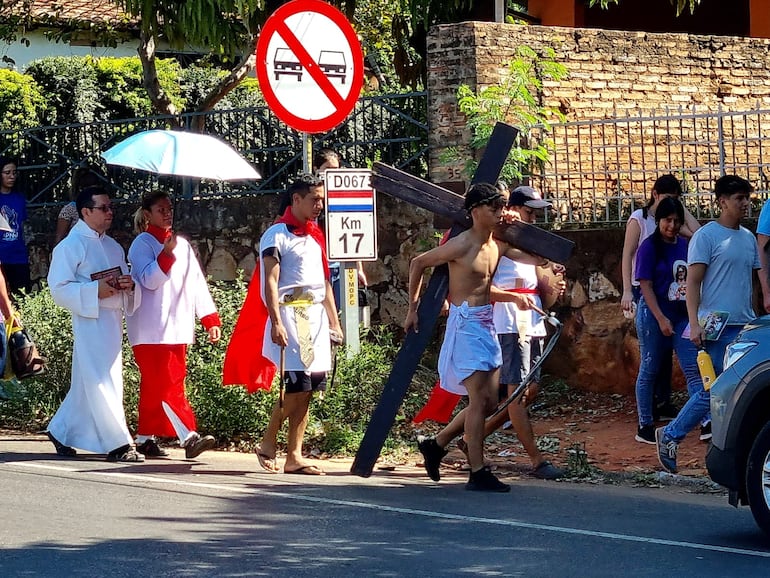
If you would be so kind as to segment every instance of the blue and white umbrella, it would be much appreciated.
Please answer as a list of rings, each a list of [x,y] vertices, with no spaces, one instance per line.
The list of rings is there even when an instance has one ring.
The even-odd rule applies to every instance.
[[[258,179],[262,177],[239,153],[226,143],[212,136],[190,132],[163,130],[150,130],[132,135],[101,154],[107,164],[139,169],[158,174],[195,177],[204,179],[232,181],[239,180]]]

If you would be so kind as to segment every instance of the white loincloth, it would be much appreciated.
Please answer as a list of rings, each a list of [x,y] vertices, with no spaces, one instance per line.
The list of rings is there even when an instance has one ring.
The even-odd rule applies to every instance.
[[[459,306],[451,305],[446,326],[445,338],[440,353],[438,364],[441,387],[447,391],[460,395],[467,395],[467,388],[462,384],[464,380],[477,371],[488,371],[498,368],[502,365],[502,353],[495,333],[493,319],[493,308],[491,304],[473,307],[468,306],[466,302]]]

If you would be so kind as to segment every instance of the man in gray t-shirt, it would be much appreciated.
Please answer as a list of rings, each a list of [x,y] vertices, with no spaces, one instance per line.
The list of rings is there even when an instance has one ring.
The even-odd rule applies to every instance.
[[[691,341],[696,347],[704,349],[710,354],[717,376],[722,372],[723,358],[726,347],[733,341],[744,325],[755,317],[752,307],[752,270],[761,268],[756,241],[752,233],[740,225],[741,220],[747,215],[752,184],[740,177],[728,175],[716,180],[715,197],[721,211],[717,220],[708,224],[696,231],[690,242],[688,253],[687,304]],[[658,457],[663,468],[672,473],[676,472],[676,457],[679,443],[710,411],[710,393],[704,389],[693,394],[674,420],[665,427],[656,430]],[[728,323],[717,340],[706,340],[706,333],[698,320],[715,311],[729,312]]]

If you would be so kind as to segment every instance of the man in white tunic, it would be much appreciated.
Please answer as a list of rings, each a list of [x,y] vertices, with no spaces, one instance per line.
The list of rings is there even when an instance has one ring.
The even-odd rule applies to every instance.
[[[274,406],[269,424],[257,452],[260,464],[267,471],[274,473],[279,471],[276,461],[276,438],[284,419],[288,419],[289,425],[284,473],[312,475],[322,475],[324,471],[302,459],[302,444],[308,417],[309,403],[313,392],[325,390],[326,374],[331,368],[331,339],[342,341],[342,333],[331,288],[323,234],[316,223],[324,204],[324,187],[322,181],[311,175],[301,175],[286,192],[290,203],[283,214],[263,235],[260,241],[258,270],[252,283],[230,343],[225,361],[223,380],[225,384],[245,383],[249,391],[270,387],[276,370],[284,357],[284,374],[279,377],[286,389],[285,399]],[[260,299],[250,298],[256,290],[260,292]],[[242,363],[243,358],[250,358],[251,364]],[[260,348],[260,353],[254,354],[254,345]]]
[[[106,453],[108,462],[142,462],[145,456],[135,451],[127,426],[123,404],[122,354],[122,325],[124,312],[131,315],[141,302],[141,289],[135,286],[128,272],[123,247],[105,234],[112,223],[113,209],[108,193],[100,187],[88,187],[79,194],[76,203],[80,219],[68,236],[54,248],[48,279],[53,301],[71,312],[74,338],[71,385],[69,392],[49,424],[47,432],[59,456],[72,457],[76,455],[76,448],[97,453]]]

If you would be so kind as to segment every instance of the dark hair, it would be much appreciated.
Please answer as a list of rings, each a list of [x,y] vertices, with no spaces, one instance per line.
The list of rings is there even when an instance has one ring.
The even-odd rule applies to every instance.
[[[321,148],[315,152],[312,161],[312,167],[313,171],[317,171],[325,162],[336,160],[341,165],[342,161],[341,154],[330,148]]]
[[[9,164],[13,164],[14,165],[18,168],[18,162],[16,159],[9,157],[4,156],[0,156],[0,170],[4,167]]]
[[[301,173],[289,186],[287,190],[282,196],[278,213],[280,217],[292,204],[293,194],[298,194],[303,198],[309,193],[311,188],[324,187],[323,181],[314,175],[307,173]]]
[[[107,181],[107,177],[100,167],[94,165],[78,166],[73,172],[71,182],[72,183],[71,194],[71,198],[76,198],[79,192],[84,188],[103,185]]]
[[[93,208],[95,205],[93,200],[93,196],[104,195],[109,195],[108,191],[103,187],[97,185],[84,188],[78,194],[76,198],[76,206],[78,214],[81,218],[83,217],[82,210],[85,208]]]
[[[166,199],[170,199],[169,193],[162,190],[156,189],[151,191],[144,194],[141,199],[141,209],[149,211],[159,200]]]
[[[650,196],[647,203],[643,209],[643,217],[647,218],[648,212],[650,208],[654,203],[655,199],[652,193],[656,193],[660,195],[674,195],[681,196],[683,192],[680,181],[671,173],[660,176],[654,183]]]
[[[489,183],[478,183],[471,186],[466,193],[465,197],[464,206],[465,210],[470,213],[473,208],[484,205],[488,205],[503,208],[506,202],[503,196],[495,186]]]
[[[670,197],[666,197],[660,201],[655,212],[655,216],[656,228],[650,236],[655,250],[656,260],[662,259],[664,248],[664,242],[658,225],[662,219],[675,215],[679,219],[680,225],[684,223],[684,207],[678,198]]]
[[[721,177],[716,181],[715,186],[714,193],[717,199],[723,196],[729,196],[738,193],[745,193],[749,194],[753,192],[754,188],[749,181],[740,177],[733,175],[726,175]]]

